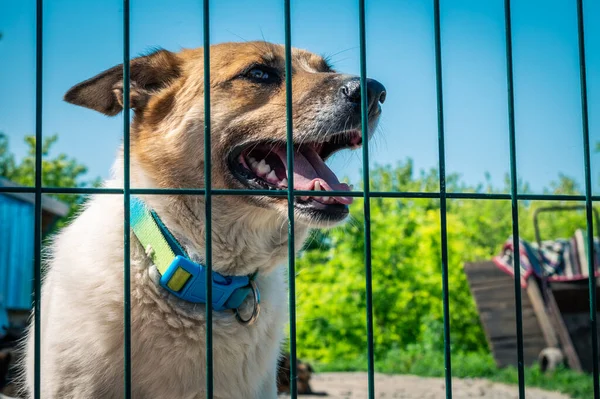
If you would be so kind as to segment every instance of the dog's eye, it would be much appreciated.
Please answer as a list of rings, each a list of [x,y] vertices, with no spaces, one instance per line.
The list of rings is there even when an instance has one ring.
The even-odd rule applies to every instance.
[[[276,83],[279,79],[276,71],[271,68],[263,66],[256,66],[249,69],[245,74],[244,72],[243,77],[257,83]]]
[[[259,68],[252,68],[247,74],[247,76],[253,79],[260,80],[269,80],[269,73]]]

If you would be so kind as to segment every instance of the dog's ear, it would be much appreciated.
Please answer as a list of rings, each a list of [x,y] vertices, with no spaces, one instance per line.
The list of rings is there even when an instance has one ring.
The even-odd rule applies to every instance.
[[[147,55],[133,59],[130,63],[130,109],[139,110],[144,108],[152,94],[165,87],[180,75],[180,60],[176,54],[165,50],[159,50]],[[70,89],[64,96],[64,100],[73,104],[89,108],[110,116],[117,115],[123,108],[123,68],[122,64],[105,71],[94,77],[78,84]]]
[[[312,367],[310,363],[306,363],[307,368],[310,373],[314,373],[314,369]]]

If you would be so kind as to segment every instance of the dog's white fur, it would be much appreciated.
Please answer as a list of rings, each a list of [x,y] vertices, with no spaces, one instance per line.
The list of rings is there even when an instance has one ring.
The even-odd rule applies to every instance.
[[[92,198],[72,224],[63,230],[53,244],[48,273],[42,291],[41,371],[44,399],[120,398],[123,394],[123,281],[123,197],[119,195],[97,195]],[[221,226],[213,232],[213,262],[216,270],[224,270],[234,267],[251,270],[262,269],[257,281],[261,294],[261,313],[256,323],[250,327],[238,323],[230,312],[213,312],[214,384],[215,397],[224,399],[237,398],[271,399],[276,397],[276,364],[286,316],[287,300],[284,269],[275,267],[287,257],[287,224],[285,220],[262,214],[236,214],[235,210],[215,209],[213,223]],[[134,398],[203,398],[205,383],[205,349],[204,306],[185,303],[169,295],[156,285],[157,275],[137,240],[132,236],[131,245],[132,378]],[[204,248],[204,227],[175,197],[145,196],[144,200],[158,212],[167,226],[182,242],[193,258],[198,259]],[[26,364],[28,388],[33,386],[33,334],[29,335]],[[297,243],[302,243],[307,229],[299,226]],[[122,187],[121,181],[117,179],[107,182],[107,187]],[[151,183],[149,178],[138,179],[134,183]],[[233,225],[222,228],[225,221]],[[273,235],[265,238],[265,232]]]

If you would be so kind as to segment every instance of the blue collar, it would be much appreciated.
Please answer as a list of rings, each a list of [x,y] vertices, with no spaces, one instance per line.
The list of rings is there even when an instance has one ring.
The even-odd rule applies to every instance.
[[[142,200],[135,196],[131,196],[130,203],[130,215],[131,227],[135,235],[145,249],[147,254],[152,260],[161,276],[159,285],[181,300],[193,303],[206,303],[206,268],[201,264],[191,261],[185,251],[162,222],[156,213],[148,208]],[[258,307],[259,293],[254,280],[256,273],[251,276],[224,276],[212,270],[212,309],[218,311],[236,309],[241,305],[250,293],[254,293],[255,313]]]

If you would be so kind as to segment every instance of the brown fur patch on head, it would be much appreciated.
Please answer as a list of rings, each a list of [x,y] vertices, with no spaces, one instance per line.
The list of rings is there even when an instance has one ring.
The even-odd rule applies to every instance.
[[[213,180],[215,187],[239,188],[236,181],[222,170],[227,170],[226,155],[237,144],[254,140],[285,140],[286,135],[285,92],[285,59],[283,46],[262,42],[228,43],[211,46],[211,110],[213,169]],[[184,50],[177,55],[180,74],[167,86],[152,95],[143,111],[136,113],[133,135],[135,140],[133,152],[160,187],[197,187],[203,184],[203,83],[203,49]],[[309,129],[302,129],[302,124],[311,118],[315,109],[310,109],[334,89],[336,76],[322,57],[303,50],[293,49],[293,90],[295,103],[294,114],[298,134]],[[272,85],[260,85],[242,78],[243,74],[255,65],[267,66],[278,74],[278,80]],[[325,95],[315,96],[317,88]]]
[[[131,104],[135,111],[131,133],[133,158],[154,186],[176,188],[202,187],[204,162],[204,68],[203,49],[185,49],[176,54],[163,50],[131,61]],[[285,51],[283,46],[264,42],[228,43],[210,46],[210,91],[213,188],[246,188],[229,172],[228,157],[232,150],[238,146],[257,141],[286,141]],[[324,58],[304,50],[292,49],[294,141],[300,142],[324,132],[334,113],[329,107],[333,104],[342,82],[348,76],[334,73]],[[72,88],[64,97],[67,101],[113,115],[122,110],[122,66],[117,66]],[[281,215],[285,214],[285,199],[268,197],[238,198],[220,198],[231,205],[275,207]],[[247,73],[257,66],[267,69],[274,78],[267,84],[247,79]]]

